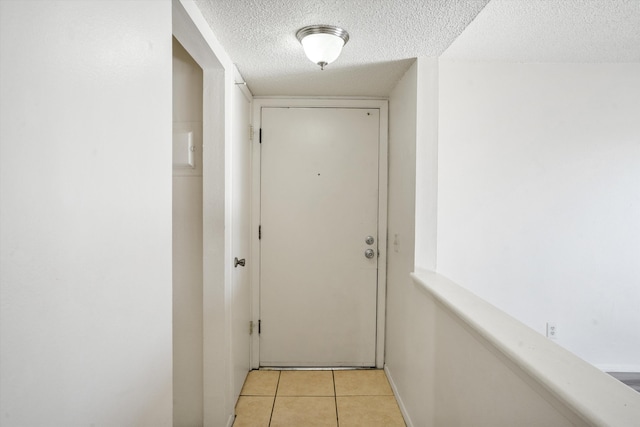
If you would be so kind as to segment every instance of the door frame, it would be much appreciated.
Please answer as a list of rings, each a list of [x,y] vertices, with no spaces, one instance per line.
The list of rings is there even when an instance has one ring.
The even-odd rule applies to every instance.
[[[261,207],[260,195],[261,165],[260,146],[261,110],[268,107],[293,108],[351,108],[380,109],[379,138],[378,186],[379,190],[378,207],[378,229],[379,253],[377,279],[376,338],[376,349],[375,360],[376,368],[384,368],[386,301],[387,238],[388,163],[388,101],[384,99],[362,98],[254,98],[252,109],[252,132],[251,225],[251,260],[251,284],[252,306],[251,311],[254,330],[251,340],[251,366],[255,369],[259,368],[260,342],[257,327],[260,317],[260,243],[258,237]]]

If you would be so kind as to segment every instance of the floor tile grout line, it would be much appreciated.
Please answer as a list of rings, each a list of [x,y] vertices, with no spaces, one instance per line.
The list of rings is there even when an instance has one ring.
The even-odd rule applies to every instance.
[[[335,372],[336,371],[332,370],[332,376],[334,392],[334,399],[336,415],[336,423],[337,427],[339,427],[340,423],[338,412],[337,396],[337,392],[335,380]]]
[[[270,427],[272,422],[275,406],[276,398],[278,390],[280,380],[282,371],[278,371],[278,379],[276,385],[276,389],[273,398],[273,400],[271,412],[268,426]]]
[[[341,397],[396,397],[392,394],[342,394],[338,396]]]

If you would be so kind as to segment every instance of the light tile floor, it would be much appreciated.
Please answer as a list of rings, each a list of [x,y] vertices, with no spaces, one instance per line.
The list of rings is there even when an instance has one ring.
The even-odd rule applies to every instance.
[[[290,371],[266,371],[251,371],[247,377],[236,406],[236,418],[233,427],[311,427],[320,426],[343,427],[386,427],[405,426],[403,418],[383,370]]]

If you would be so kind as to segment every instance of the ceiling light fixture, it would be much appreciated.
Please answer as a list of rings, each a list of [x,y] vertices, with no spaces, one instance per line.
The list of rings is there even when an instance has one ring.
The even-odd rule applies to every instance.
[[[317,64],[324,70],[324,67],[337,59],[340,54],[343,47],[349,40],[349,34],[344,30],[335,26],[325,25],[314,25],[300,28],[295,35],[302,45],[306,55],[311,61]]]

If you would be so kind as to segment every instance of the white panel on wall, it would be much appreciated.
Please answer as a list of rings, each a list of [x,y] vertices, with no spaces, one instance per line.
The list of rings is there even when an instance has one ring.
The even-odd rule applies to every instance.
[[[202,176],[203,170],[203,165],[202,161],[203,149],[202,140],[203,142],[202,120],[195,121],[173,122],[174,144],[173,155],[173,172],[174,176]],[[175,134],[184,136],[190,135],[189,139],[185,138],[176,144]],[[201,93],[200,98],[203,98]]]
[[[173,164],[174,168],[195,168],[194,156],[195,148],[194,144],[193,131],[176,132],[174,129],[173,136]]]

